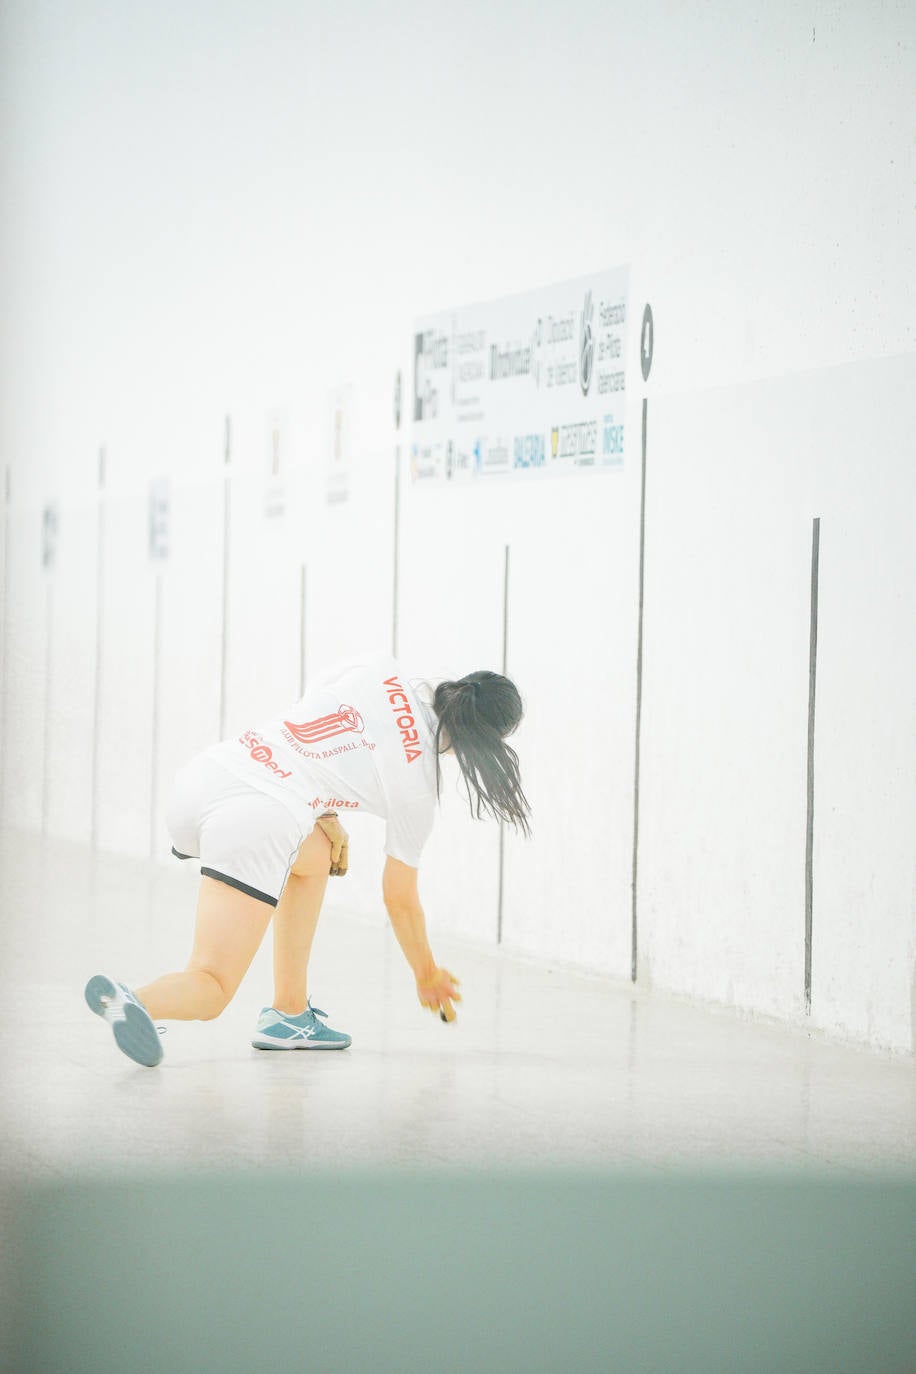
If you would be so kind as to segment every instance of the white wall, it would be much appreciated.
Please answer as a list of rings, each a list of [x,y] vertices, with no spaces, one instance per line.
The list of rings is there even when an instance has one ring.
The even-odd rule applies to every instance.
[[[509,671],[519,679],[529,714],[517,740],[535,810],[535,840],[507,837],[503,886],[503,940],[512,947],[629,977],[641,403],[648,396],[646,598],[639,851],[639,980],[747,1009],[802,1021],[804,967],[805,769],[811,519],[821,517],[812,1023],[877,1046],[913,1048],[915,866],[913,7],[891,4],[387,6],[363,4],[5,6],[0,34],[3,153],[1,463],[11,471],[3,649],[3,821],[89,840],[96,645],[96,462],[107,449],[97,826],[100,844],[123,852],[148,853],[152,768],[163,792],[179,762],[219,733],[225,415],[232,419],[227,731],[286,702],[299,683],[300,574],[307,567],[306,660],[309,668],[392,639],[394,444],[402,445],[399,651],[428,670],[500,667],[504,546],[511,545]],[[623,472],[518,489],[511,482],[484,491],[412,491],[403,459],[410,434],[392,418],[394,372],[409,388],[411,322],[438,310],[630,264],[629,443]],[[422,878],[431,926],[493,941],[497,937],[498,833],[466,819],[452,779]],[[162,571],[162,704],[158,759],[152,760],[152,642],[156,571],[146,557],[148,480],[168,474],[173,486],[172,558]],[[353,388],[350,501],[330,507],[326,500],[330,388]],[[287,511],[278,521],[263,516],[265,433],[270,414],[288,417]],[[376,890],[381,829],[369,820],[357,833],[349,900],[380,917]],[[62,515],[57,572],[40,569],[41,506],[55,499]],[[648,387],[638,371],[638,320],[650,300],[656,320],[656,356]]]
[[[647,511],[647,601],[642,844],[646,976],[666,986],[795,1019],[803,1014],[804,899],[811,516],[821,520],[815,759],[812,1021],[874,1042],[907,1044],[913,962],[916,701],[912,688],[916,664],[912,595],[916,580],[910,447],[916,415],[916,366],[901,356],[662,402],[656,407]],[[685,462],[678,435],[701,424],[705,442]]]

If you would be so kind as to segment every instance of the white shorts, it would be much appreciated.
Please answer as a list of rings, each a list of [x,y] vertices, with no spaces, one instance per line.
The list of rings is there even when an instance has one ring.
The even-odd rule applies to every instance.
[[[305,834],[297,818],[281,802],[246,783],[204,753],[180,770],[175,780],[166,809],[166,821],[173,843],[173,852],[179,859],[200,859],[202,875],[212,877],[270,905],[276,906]]]

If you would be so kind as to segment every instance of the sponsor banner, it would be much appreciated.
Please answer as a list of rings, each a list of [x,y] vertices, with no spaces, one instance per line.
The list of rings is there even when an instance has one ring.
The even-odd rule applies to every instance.
[[[626,388],[628,270],[623,268],[509,298],[424,319],[415,326],[413,348],[411,475],[415,485],[463,483],[496,477],[533,478],[550,475],[621,469],[624,459]]]

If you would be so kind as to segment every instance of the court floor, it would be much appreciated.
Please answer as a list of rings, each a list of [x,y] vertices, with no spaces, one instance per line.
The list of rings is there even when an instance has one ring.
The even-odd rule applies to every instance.
[[[410,974],[389,928],[335,911],[323,913],[312,958],[311,997],[354,1042],[344,1053],[259,1053],[248,1044],[257,1015],[271,995],[269,935],[230,1009],[214,1023],[169,1023],[162,1066],[144,1070],[120,1055],[106,1026],[85,1008],[82,987],[99,970],[135,984],[182,965],[190,940],[197,879],[191,865],[166,867],[102,855],[8,831],[2,845],[2,1136],[7,1175],[26,1180],[158,1171],[378,1167],[390,1169],[595,1167],[663,1174],[689,1169],[811,1171],[852,1178],[884,1171],[916,1175],[916,1080],[912,1058],[879,1053],[619,982],[519,959],[506,952],[433,936],[436,955],[462,979],[465,1000],[457,1022],[447,1027],[417,1006]]]

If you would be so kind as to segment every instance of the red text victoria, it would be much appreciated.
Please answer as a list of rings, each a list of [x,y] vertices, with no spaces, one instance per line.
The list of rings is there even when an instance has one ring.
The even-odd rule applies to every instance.
[[[419,735],[411,709],[409,700],[402,686],[394,676],[384,682],[390,704],[396,716],[396,723],[400,732],[407,763],[411,763],[421,757],[422,750],[419,746]]]

